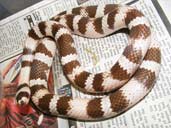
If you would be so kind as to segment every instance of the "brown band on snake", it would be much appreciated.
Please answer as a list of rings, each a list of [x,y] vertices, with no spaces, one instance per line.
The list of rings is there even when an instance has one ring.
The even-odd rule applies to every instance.
[[[33,54],[31,49],[27,48],[24,48],[23,51],[23,55],[27,55],[25,54],[29,55],[32,55]]]
[[[93,23],[93,24],[95,27],[95,31],[98,33],[103,34],[104,33],[102,27],[102,17],[98,17],[100,18],[96,18]]]
[[[151,88],[151,86],[153,83],[156,77],[155,72],[153,72],[149,70],[141,68],[140,70],[139,68],[135,74],[136,77],[134,78],[136,79],[142,83],[145,84],[147,88],[147,89]],[[150,48],[147,52],[146,57],[145,55],[144,60],[154,61],[155,62],[160,63],[161,61],[161,53],[159,49],[157,48]],[[146,83],[144,83],[143,78],[149,78],[144,82]]]
[[[97,6],[89,6],[87,7],[86,8],[86,12],[87,12],[89,17],[91,18],[95,17],[97,8]]]
[[[39,29],[42,34],[45,35],[46,33],[45,28],[46,30],[46,26],[45,22],[42,22],[38,24]]]
[[[38,52],[46,55],[50,57],[53,57],[52,53],[49,51],[48,50],[44,44],[42,43],[41,43],[37,46],[36,50],[37,48],[36,52],[37,50]]]
[[[90,75],[90,73],[85,71],[82,72],[78,75],[75,76],[75,81],[76,85],[77,85],[82,88],[83,88],[87,85],[85,85],[87,79]]]
[[[34,60],[33,63],[34,66],[35,64],[35,68],[33,67],[31,68],[31,72],[29,72],[33,75],[30,76],[30,80],[35,79],[41,78],[42,79],[46,79],[46,75],[43,73],[42,74],[42,70],[43,72],[47,70],[49,69],[48,65],[38,60]],[[37,72],[38,69],[40,72]]]
[[[27,83],[24,83],[22,84],[18,87],[16,91],[20,90],[20,89],[25,87],[29,87]]]
[[[126,98],[123,94],[122,91],[117,91],[117,92],[112,94],[109,96],[110,100],[111,104],[112,102],[111,107],[113,112],[119,112],[123,111],[123,109],[127,107],[129,104],[129,100],[128,102]]]
[[[52,27],[52,33],[54,37],[55,37],[55,36],[59,29],[62,29],[60,28],[65,27],[59,24],[53,24]]]
[[[104,113],[101,108],[101,98],[96,98],[92,100],[91,99],[87,106],[87,113],[90,117],[94,118],[98,118],[102,117]],[[98,108],[94,110],[95,105],[97,107]]]
[[[141,12],[136,9],[130,9],[127,13],[126,15],[125,22],[127,26],[130,22],[131,21],[137,17],[140,17],[144,16]]]
[[[32,39],[38,40],[41,38],[36,34],[34,29],[31,29],[30,31],[29,29],[28,36],[34,38]]]
[[[89,20],[90,19],[86,17],[82,17],[79,21],[78,23],[78,27],[79,31],[81,34],[85,34],[86,30],[86,24],[87,24]]]
[[[30,67],[32,64],[32,62],[28,61],[22,61],[22,67]]]
[[[157,48],[150,48],[147,52],[147,54],[144,58],[144,60],[148,60],[157,62],[158,63],[162,62],[161,61],[161,53],[159,49]]]
[[[42,108],[43,109],[45,113],[50,114],[51,114],[49,106],[49,104],[46,104],[50,102],[53,97],[53,94],[47,94],[43,96],[43,97],[39,99],[39,102],[38,107]]]
[[[76,53],[76,49],[71,46],[73,42],[73,41],[72,37],[68,34],[64,34],[60,36],[57,41],[58,41],[59,47],[59,51],[60,55],[64,57],[70,54],[72,54]],[[65,50],[66,49],[68,50]]]
[[[72,14],[80,15],[78,14],[80,14],[80,10],[84,7],[77,7],[72,9]]]
[[[66,14],[67,12],[68,11],[64,11],[58,14],[59,16],[62,15]]]
[[[73,24],[74,15],[69,14],[65,16],[66,20],[66,23],[71,30],[74,31]]]
[[[149,27],[143,24],[144,25],[141,24],[133,27],[132,28],[130,31],[130,38],[135,39],[139,39],[140,38],[145,39],[150,36],[151,32]]]
[[[133,46],[132,44],[127,46],[126,47],[124,50],[123,55],[130,61],[134,63],[138,64],[142,61],[140,61],[142,58],[142,52],[140,50],[136,50],[136,48],[134,51]]]
[[[117,61],[116,65],[113,66],[110,71],[111,71],[111,76],[112,74],[113,79],[123,80],[127,80],[131,77],[130,76],[127,72],[126,70],[125,70],[121,67],[120,66],[118,62]]]
[[[69,101],[73,99],[71,97],[67,97],[65,96],[63,97],[62,97],[58,100],[57,105],[57,112],[58,110],[59,114],[64,115],[68,114],[67,113],[70,108]]]
[[[98,92],[101,91],[103,91],[103,85],[102,87],[103,77],[103,73],[98,73],[100,74],[96,74],[94,77],[92,85],[93,83],[93,89]]]
[[[38,86],[34,86],[30,87],[31,91],[31,95],[33,95],[39,91],[40,90],[42,90],[46,88],[44,85],[36,85]]]
[[[135,79],[137,80],[144,85],[146,85],[146,88],[149,89],[153,83],[156,77],[155,76],[155,72],[153,72],[149,70],[141,68],[142,69],[138,69],[135,74]],[[145,78],[148,80],[144,81],[144,79]]]
[[[64,65],[63,66],[63,70],[65,74],[72,74],[74,68],[77,68],[75,67],[80,66],[80,63],[77,61],[72,61]]]
[[[53,20],[59,22],[59,20],[62,18],[59,17],[57,17],[51,20]]]
[[[115,10],[108,14],[107,24],[108,24],[110,29],[114,29],[114,26],[115,18],[114,18],[118,12],[118,9]]]
[[[107,4],[104,9],[104,14],[106,14],[116,9],[118,9],[119,6],[114,4]]]

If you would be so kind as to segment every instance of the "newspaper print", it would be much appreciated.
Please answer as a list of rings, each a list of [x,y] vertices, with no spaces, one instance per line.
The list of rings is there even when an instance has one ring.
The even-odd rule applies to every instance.
[[[167,128],[171,127],[171,105],[169,104],[171,101],[171,81],[170,83],[171,75],[171,55],[170,51],[171,45],[171,31],[169,31],[169,27],[166,23],[167,18],[160,14],[159,15],[159,10],[156,6],[157,1],[153,0],[101,0],[97,1],[87,1],[80,5],[90,5],[112,3],[125,3],[136,7],[142,11],[149,19],[153,28],[156,33],[161,46],[162,54],[162,66],[161,70],[160,75],[153,89],[148,96],[134,107],[125,113],[117,117],[108,119],[103,121],[91,122],[76,121],[60,118],[58,118],[58,127],[71,128],[123,128],[155,128],[153,127],[162,128]],[[16,14],[16,15],[9,17],[0,22],[0,50],[0,70],[4,69],[7,65],[6,62],[11,58],[13,58],[21,54],[22,49],[24,41],[26,37],[27,31],[34,25],[43,20],[46,20],[58,13],[66,9],[75,7],[81,4],[76,0],[50,0],[48,1],[44,1],[37,4]],[[94,72],[98,72],[103,71],[110,68],[116,60],[122,51],[127,42],[127,35],[119,33],[114,36],[110,36],[105,38],[97,39],[88,39],[80,37],[74,35],[75,45],[79,54],[81,64],[89,71]],[[53,71],[53,75],[55,87],[55,92],[59,95],[71,95],[74,97],[91,97],[80,92],[74,89],[68,82],[63,74],[59,60],[57,52],[54,60]],[[4,79],[8,80],[11,79],[15,73],[13,73]]]

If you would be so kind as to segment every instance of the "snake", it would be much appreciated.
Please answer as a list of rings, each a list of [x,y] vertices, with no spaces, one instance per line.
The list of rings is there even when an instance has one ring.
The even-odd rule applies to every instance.
[[[42,21],[29,30],[24,46],[21,67],[19,84],[16,95],[16,100],[19,105],[24,105],[32,102],[36,109],[47,115],[71,118],[81,120],[95,120],[104,119],[117,116],[122,113],[128,110],[143,99],[150,91],[153,87],[155,81],[158,76],[160,69],[161,57],[161,53],[158,41],[156,39],[150,23],[143,13],[134,7],[128,5],[112,4],[107,4],[103,5],[99,5],[81,6],[66,10],[53,17],[47,21]],[[115,64],[109,69],[103,72],[97,73],[93,73],[86,71],[84,67],[81,65],[72,35],[75,34],[87,38],[104,38],[107,36],[112,36],[113,33],[124,28],[129,29],[128,39],[128,43]],[[74,98],[70,96],[59,96],[48,91],[48,80],[49,72],[57,49],[59,52],[61,65],[64,73],[69,82],[75,87],[81,91],[90,93],[91,94],[107,94],[100,97],[86,98]]]

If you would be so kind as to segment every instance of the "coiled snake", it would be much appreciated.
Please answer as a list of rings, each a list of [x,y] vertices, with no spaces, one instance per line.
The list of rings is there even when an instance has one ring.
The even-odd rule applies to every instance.
[[[23,52],[22,65],[18,90],[16,97],[18,104],[27,104],[30,98],[35,106],[42,112],[50,115],[70,117],[72,118],[84,120],[93,120],[115,116],[127,110],[141,100],[151,89],[155,80],[158,75],[160,66],[160,49],[152,34],[151,28],[149,22],[141,12],[134,8],[126,5],[109,4],[105,5],[78,7],[61,13],[54,17],[49,21],[41,22],[30,30],[29,30],[25,45]],[[73,39],[71,33],[90,38],[97,38],[104,37],[122,28],[129,28],[129,35],[128,44],[117,62],[107,71],[95,74],[85,71],[79,62],[77,53],[73,43]],[[58,97],[58,96],[50,93],[47,88],[47,81],[50,67],[51,67],[56,48],[57,46],[60,54],[64,73],[70,82],[81,90],[93,93],[102,93],[117,90],[100,98],[87,99],[75,98],[67,96]],[[46,37],[52,37],[50,38],[44,38]]]

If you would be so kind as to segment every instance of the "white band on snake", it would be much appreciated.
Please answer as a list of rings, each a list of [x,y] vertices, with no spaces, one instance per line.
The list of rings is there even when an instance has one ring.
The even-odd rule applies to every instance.
[[[40,22],[38,25],[29,30],[25,45],[23,52],[22,65],[18,90],[16,96],[17,101],[19,105],[28,104],[30,99],[39,111],[49,115],[67,117],[83,120],[92,120],[113,117],[127,110],[146,96],[153,86],[155,80],[159,73],[161,56],[160,50],[157,42],[152,35],[151,27],[148,20],[141,12],[134,8],[126,5],[106,4],[108,5],[103,5],[82,7],[78,7],[68,11],[63,12],[54,17],[49,21]],[[94,74],[86,71],[81,65],[78,59],[78,57],[71,33],[90,38],[98,38],[107,36],[123,28],[129,28],[129,35],[128,44],[117,62],[113,65],[109,71]],[[58,96],[49,92],[47,88],[48,83],[47,82],[49,71],[52,65],[54,54],[57,46],[60,54],[64,73],[70,82],[81,90],[91,93],[96,93],[113,92],[98,98],[88,99],[74,98],[67,96],[58,97]]]

